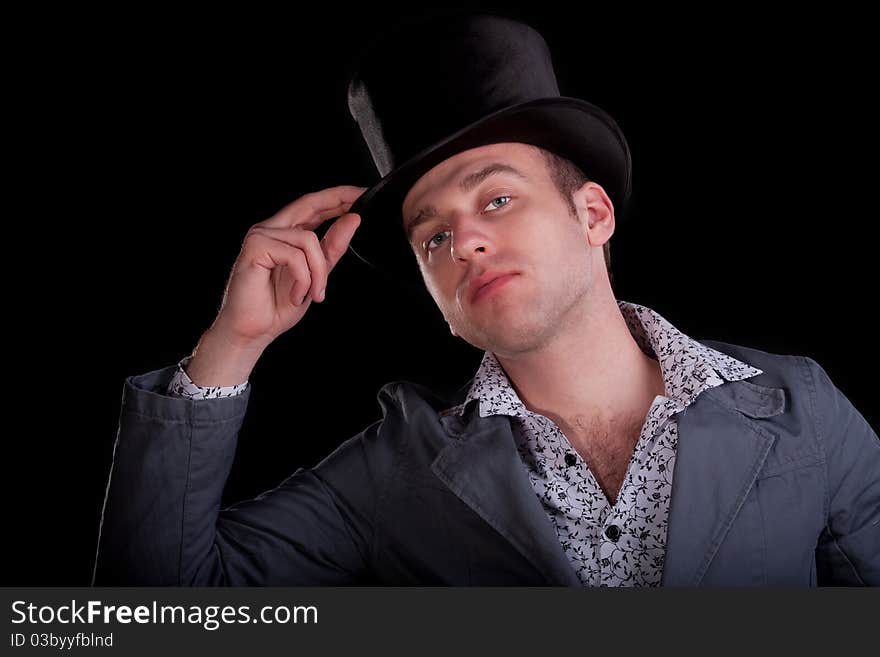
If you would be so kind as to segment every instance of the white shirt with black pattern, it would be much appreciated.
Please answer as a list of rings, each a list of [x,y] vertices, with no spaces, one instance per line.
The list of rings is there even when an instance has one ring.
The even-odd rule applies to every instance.
[[[667,525],[677,444],[677,415],[706,389],[759,374],[763,371],[703,345],[682,333],[655,311],[640,305],[618,300],[618,306],[639,348],[660,363],[665,385],[665,396],[656,396],[647,414],[616,502],[612,506],[586,463],[551,419],[527,409],[518,397],[496,357],[487,350],[464,402],[454,410],[462,414],[467,403],[478,398],[480,416],[503,414],[513,417],[511,424],[518,449],[534,489],[544,507],[574,571],[584,586],[657,586],[661,583],[665,553]]]
[[[666,533],[677,443],[677,415],[706,389],[761,374],[760,370],[687,337],[659,314],[645,306],[618,300],[618,305],[634,339],[643,352],[659,361],[664,380],[665,396],[656,396],[647,414],[615,505],[611,505],[589,468],[552,419],[526,409],[493,353],[486,351],[464,401],[455,410],[462,414],[468,402],[478,398],[480,416],[509,415],[519,452],[534,489],[544,507],[573,569],[584,586],[658,586],[661,581],[665,555]],[[168,388],[168,394],[196,399],[226,397],[242,393],[249,383],[226,387],[206,388],[195,385],[184,371],[189,357],[181,360]]]
[[[248,381],[232,386],[205,387],[199,386],[192,381],[185,370],[186,365],[190,362],[193,356],[187,356],[179,362],[170,382],[167,388],[167,393],[172,396],[183,397],[194,400],[199,400],[229,397],[242,393],[249,385]]]

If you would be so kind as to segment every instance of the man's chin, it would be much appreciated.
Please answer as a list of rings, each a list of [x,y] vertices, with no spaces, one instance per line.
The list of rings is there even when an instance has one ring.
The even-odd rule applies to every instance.
[[[506,326],[502,327],[494,326],[485,331],[471,331],[465,335],[459,334],[461,338],[473,346],[481,350],[505,353],[516,353],[522,350],[523,345],[529,344],[530,340],[513,326]]]

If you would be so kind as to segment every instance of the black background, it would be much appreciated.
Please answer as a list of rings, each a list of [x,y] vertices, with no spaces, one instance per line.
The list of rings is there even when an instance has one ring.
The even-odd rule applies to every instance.
[[[8,218],[8,384],[6,436],[6,565],[2,585],[88,585],[125,377],[174,364],[191,350],[218,310],[224,284],[247,229],[304,193],[340,184],[372,185],[378,176],[346,104],[346,82],[352,56],[388,19],[420,12],[328,7],[299,16],[82,15],[42,22],[11,56],[18,117],[10,126],[18,146],[12,192],[24,192],[24,204]],[[732,9],[716,15],[601,13],[591,8],[482,6],[527,20],[543,33],[552,51],[562,95],[584,98],[610,112],[627,136],[633,155],[634,203],[611,241],[616,297],[654,308],[686,334],[816,359],[876,430],[880,422],[872,381],[876,369],[875,134],[868,97],[873,81],[859,15],[771,17]],[[438,388],[456,388],[473,375],[482,353],[452,336],[435,306],[405,301],[349,252],[332,273],[324,304],[313,304],[305,320],[269,347],[251,376],[252,394],[224,504],[250,497],[276,485],[298,467],[313,465],[337,445],[381,416],[375,393],[387,382],[404,378]],[[412,80],[413,100],[429,102],[431,79]]]

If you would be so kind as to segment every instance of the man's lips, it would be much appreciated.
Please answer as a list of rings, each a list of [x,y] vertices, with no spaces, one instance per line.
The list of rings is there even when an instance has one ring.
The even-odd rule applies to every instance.
[[[518,275],[518,272],[487,272],[470,281],[469,290],[469,298],[471,303],[474,303],[493,290],[505,284],[515,276]]]

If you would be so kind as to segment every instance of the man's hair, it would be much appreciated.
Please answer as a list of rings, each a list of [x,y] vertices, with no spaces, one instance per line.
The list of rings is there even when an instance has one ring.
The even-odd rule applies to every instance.
[[[545,149],[535,146],[545,159],[550,177],[563,199],[567,202],[571,216],[577,216],[577,211],[573,199],[573,193],[585,183],[590,180],[576,164],[565,158]],[[610,238],[603,246],[603,252],[610,283],[614,283],[610,263]]]

